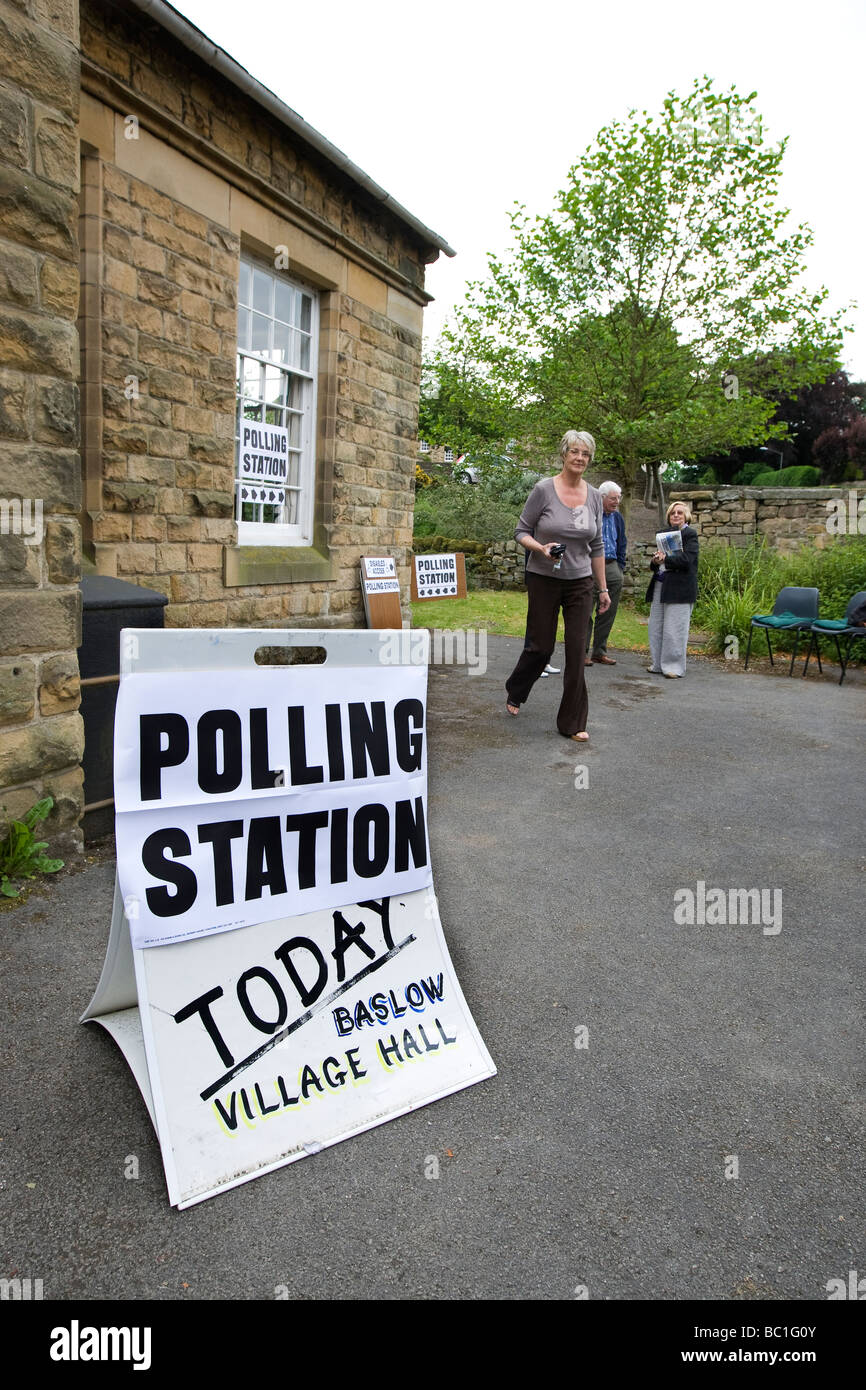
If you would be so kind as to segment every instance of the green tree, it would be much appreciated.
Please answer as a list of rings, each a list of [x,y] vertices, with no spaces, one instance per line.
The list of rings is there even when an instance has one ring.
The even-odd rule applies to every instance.
[[[514,414],[511,392],[497,384],[454,335],[453,330],[446,330],[432,355],[424,358],[419,409],[419,437],[433,445],[446,445],[463,453],[484,454],[505,452],[512,434]]]
[[[707,77],[684,99],[670,93],[658,117],[631,112],[627,121],[606,126],[572,170],[552,214],[531,218],[521,206],[510,216],[515,243],[508,258],[489,257],[489,278],[470,287],[456,332],[475,362],[523,414],[525,429],[540,450],[552,451],[565,427],[587,428],[597,437],[601,457],[620,465],[631,482],[645,463],[661,503],[660,462],[723,452],[768,438],[776,405],[769,390],[791,390],[825,375],[839,357],[842,313],[825,315],[826,290],[811,292],[801,283],[811,234],[805,226],[785,232],[786,211],[775,202],[785,143],[766,144],[752,94],[716,93]]]

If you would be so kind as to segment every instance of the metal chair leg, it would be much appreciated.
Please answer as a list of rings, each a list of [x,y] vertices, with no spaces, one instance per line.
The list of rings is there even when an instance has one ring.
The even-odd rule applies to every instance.
[[[798,649],[799,641],[799,628],[795,630],[795,646],[793,650],[789,671],[789,677],[792,675]]]
[[[803,671],[802,678],[805,678],[807,674],[813,646],[815,642],[815,636],[814,632],[810,632],[810,639]]]
[[[749,656],[753,630],[753,628],[750,624],[747,646],[747,650],[745,659],[744,670],[748,669]]]
[[[769,630],[765,628],[765,632],[770,660],[771,667],[775,666],[774,665],[772,651],[769,634]]]
[[[850,658],[850,655],[853,638],[849,635],[844,659],[842,659],[841,664],[842,668],[839,683],[840,687],[843,682],[847,665]]]

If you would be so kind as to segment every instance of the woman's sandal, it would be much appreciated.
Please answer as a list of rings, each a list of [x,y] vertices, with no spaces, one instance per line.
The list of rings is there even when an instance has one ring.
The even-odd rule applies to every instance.
[[[519,715],[519,706],[513,704],[507,701],[506,705],[507,713],[513,717]]]
[[[569,735],[561,735],[563,736],[577,742],[589,742],[589,736],[588,732],[584,731]]]

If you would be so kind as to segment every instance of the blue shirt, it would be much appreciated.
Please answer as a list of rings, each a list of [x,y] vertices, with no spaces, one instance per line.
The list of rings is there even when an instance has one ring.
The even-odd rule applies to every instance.
[[[617,532],[614,520],[614,513],[605,512],[602,517],[602,530],[605,558],[612,560],[617,560]]]

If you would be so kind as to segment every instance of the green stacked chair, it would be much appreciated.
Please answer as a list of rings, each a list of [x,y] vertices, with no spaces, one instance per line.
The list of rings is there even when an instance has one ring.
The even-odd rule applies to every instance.
[[[817,619],[812,624],[810,642],[803,674],[807,672],[813,646],[818,660],[819,672],[822,672],[819,639],[821,635],[834,637],[841,670],[839,684],[842,685],[854,641],[866,638],[866,626],[852,624],[852,615],[860,607],[866,603],[866,590],[856,592],[849,602],[843,619]],[[840,646],[840,637],[848,637],[844,657]]]
[[[748,667],[753,628],[758,627],[765,631],[771,666],[774,666],[770,635],[771,630],[793,631],[795,635],[795,644],[788,675],[792,674],[798,648],[800,632],[810,631],[818,615],[819,592],[817,588],[786,586],[780,590],[775,600],[772,613],[768,615],[754,615],[751,619],[744,670]]]

